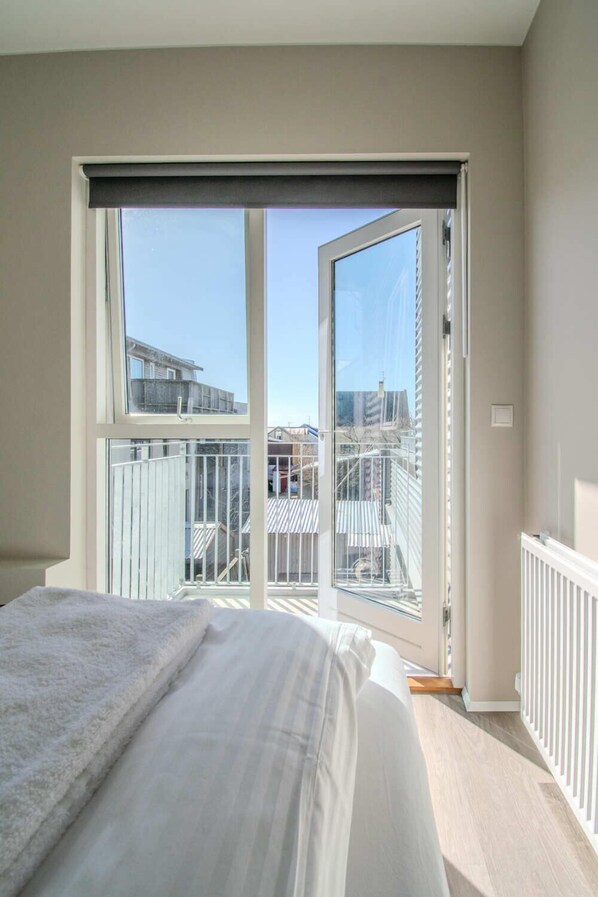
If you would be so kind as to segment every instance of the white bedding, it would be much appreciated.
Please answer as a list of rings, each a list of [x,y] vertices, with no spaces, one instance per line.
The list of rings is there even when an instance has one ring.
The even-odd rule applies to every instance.
[[[374,651],[363,630],[271,612],[216,611],[201,646],[170,690],[140,728],[96,794],[23,891],[23,897],[263,897],[344,897],[357,747],[355,694],[367,676]]]
[[[143,718],[147,715],[200,643],[211,616],[212,606],[203,600],[168,608],[163,602],[134,603],[122,598],[68,590],[36,588],[4,608],[0,620],[0,718],[3,726],[0,741],[0,895],[16,893],[90,797]]]
[[[376,656],[369,679],[359,695],[358,704],[359,745],[347,877],[346,897],[450,897],[434,819],[424,758],[420,744],[408,685],[401,661],[394,648],[374,641]]]

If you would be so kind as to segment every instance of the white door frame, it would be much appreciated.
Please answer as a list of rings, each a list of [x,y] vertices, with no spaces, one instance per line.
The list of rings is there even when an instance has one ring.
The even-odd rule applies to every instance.
[[[444,521],[444,430],[441,424],[442,400],[442,375],[441,354],[443,301],[439,273],[439,238],[442,216],[438,211],[404,210],[383,217],[320,248],[319,271],[320,422],[323,426],[320,432],[319,587],[320,614],[328,617],[353,619],[373,629],[380,638],[396,645],[407,659],[434,672],[444,671],[446,661],[442,631],[442,608],[444,596],[444,558],[443,543]],[[412,229],[421,226],[423,375],[422,400],[424,419],[422,446],[423,461],[422,534],[422,575],[423,607],[421,620],[333,585],[334,531],[334,450],[333,429],[334,379],[332,294],[334,265],[336,261],[391,237]],[[432,409],[437,422],[436,426],[431,425],[425,408]]]

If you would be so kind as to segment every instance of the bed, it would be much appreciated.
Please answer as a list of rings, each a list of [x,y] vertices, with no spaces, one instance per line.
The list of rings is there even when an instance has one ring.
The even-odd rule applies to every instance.
[[[110,761],[100,785],[93,780],[74,821],[36,867],[20,894],[24,897],[188,897],[344,897],[447,897],[448,890],[434,822],[424,762],[419,744],[410,697],[400,658],[390,646],[370,641],[359,627],[303,619],[272,611],[213,610],[195,651],[175,670],[171,662],[157,692],[166,692],[140,723],[132,719],[133,735]]]

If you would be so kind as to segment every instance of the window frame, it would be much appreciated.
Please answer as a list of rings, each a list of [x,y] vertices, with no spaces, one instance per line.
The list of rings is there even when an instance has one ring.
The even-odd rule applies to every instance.
[[[106,591],[108,586],[109,552],[108,526],[109,514],[109,439],[129,439],[248,440],[250,447],[250,513],[252,524],[250,535],[251,568],[249,603],[251,608],[263,609],[267,601],[267,542],[266,533],[267,489],[267,345],[265,290],[265,212],[257,209],[245,210],[245,237],[248,410],[246,414],[198,414],[190,415],[125,413],[126,389],[125,368],[126,362],[124,320],[122,297],[122,259],[118,210],[88,209],[86,215],[86,271],[87,279],[86,362],[88,463],[87,476],[88,529],[87,538],[87,580],[89,588]]]
[[[113,395],[108,397],[112,408],[113,423],[138,427],[154,426],[177,427],[182,423],[195,427],[204,427],[209,421],[209,430],[212,434],[216,426],[228,435],[222,438],[235,438],[236,434],[231,431],[241,426],[249,427],[251,420],[251,379],[259,376],[251,362],[252,321],[256,313],[256,300],[250,285],[250,265],[254,268],[261,263],[257,258],[257,246],[258,230],[265,230],[265,215],[263,210],[244,210],[245,228],[245,257],[246,289],[245,293],[247,412],[243,415],[227,414],[194,414],[190,415],[137,413],[129,410],[128,401],[126,359],[126,336],[123,279],[123,251],[121,217],[119,209],[98,210],[94,213],[103,217],[106,234],[107,300],[110,312],[107,324],[110,330],[109,351],[112,374],[109,386]],[[260,237],[260,243],[266,238],[263,233]],[[190,438],[202,438],[194,433]],[[167,439],[166,433],[160,435]]]

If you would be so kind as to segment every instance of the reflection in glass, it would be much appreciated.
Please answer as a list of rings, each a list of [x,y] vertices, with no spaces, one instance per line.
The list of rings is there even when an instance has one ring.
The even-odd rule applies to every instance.
[[[239,209],[124,209],[121,214],[127,396],[129,412],[160,414],[231,414],[247,412],[247,363],[244,211]]]
[[[335,457],[336,484],[335,585],[398,608],[416,616],[421,616],[422,541],[421,388],[421,298],[420,231],[419,226],[338,260],[334,266],[334,301]]]

